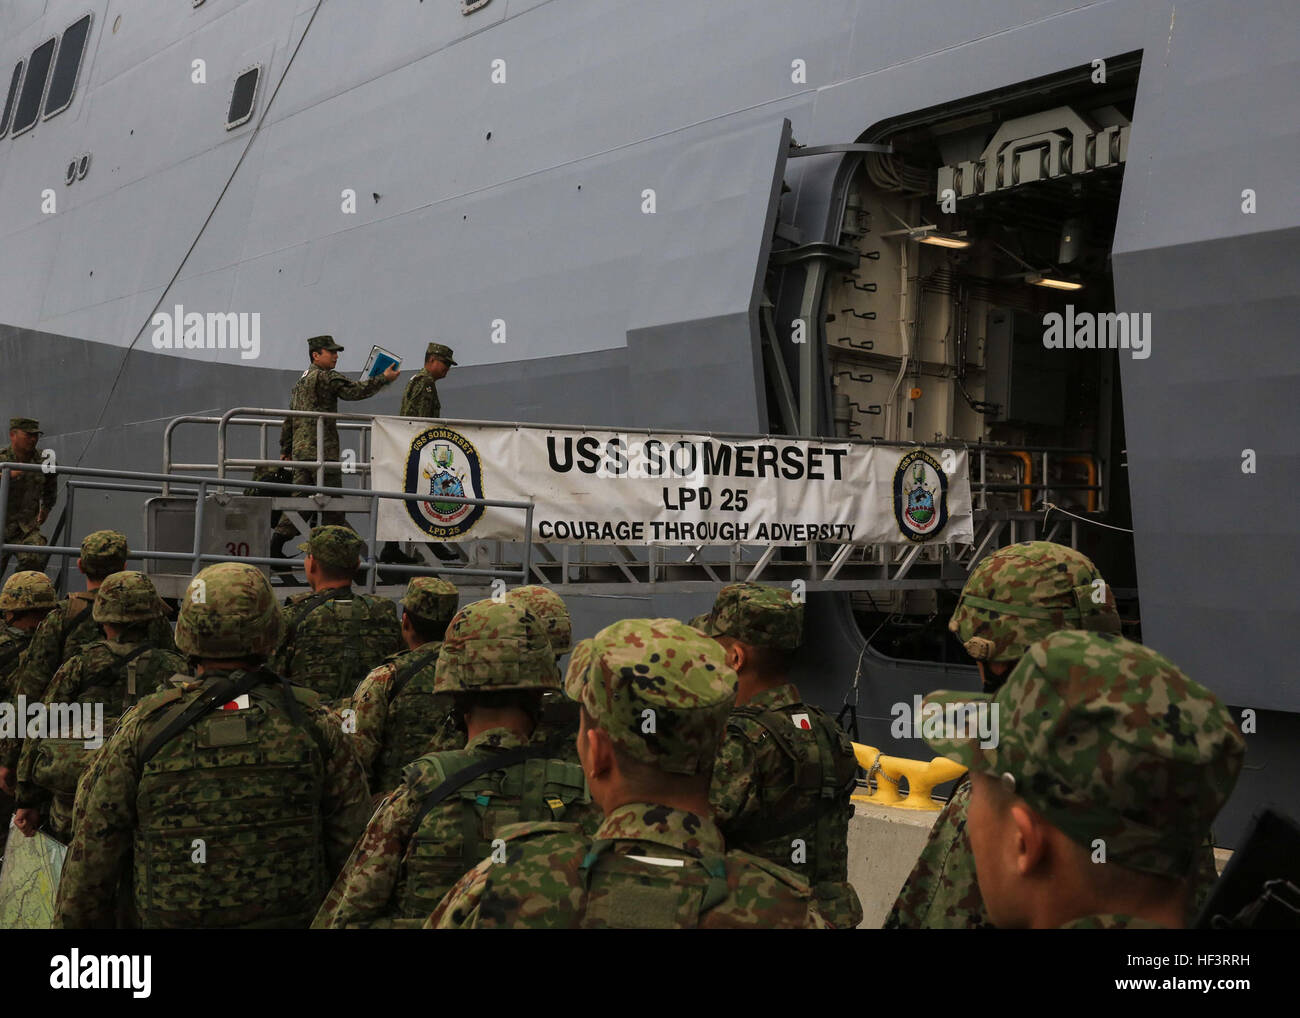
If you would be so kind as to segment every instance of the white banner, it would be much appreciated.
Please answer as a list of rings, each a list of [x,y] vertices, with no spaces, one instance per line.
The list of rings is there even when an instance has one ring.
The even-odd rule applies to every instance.
[[[674,545],[846,543],[970,543],[974,536],[966,450],[882,447],[859,443],[799,441],[776,438],[724,439],[697,435],[484,426],[451,427],[378,416],[372,434],[372,482],[375,489],[430,494],[429,502],[380,500],[377,537],[381,540],[437,541],[524,540],[524,510],[438,502],[436,495],[534,502],[534,542]]]

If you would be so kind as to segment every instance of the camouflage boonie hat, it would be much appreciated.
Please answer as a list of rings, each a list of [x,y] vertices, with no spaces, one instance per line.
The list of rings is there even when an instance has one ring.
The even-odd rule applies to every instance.
[[[43,434],[40,428],[39,422],[35,419],[27,417],[12,417],[10,420],[10,430],[18,430],[39,436]]]
[[[106,577],[99,588],[93,604],[92,615],[95,622],[125,623],[145,621],[164,617],[168,612],[151,581],[145,574],[135,571],[121,571]]]
[[[1136,870],[1172,877],[1187,875],[1216,815],[1229,797],[1244,762],[1245,743],[1221,701],[1157,652],[1113,634],[1062,630],[1030,646],[996,696],[956,691],[931,693],[925,706],[992,702],[998,710],[998,745],[981,749],[979,739],[926,738],[933,751],[1000,780],[1071,839],[1091,850],[1094,839],[1104,840],[1107,859]]]
[[[271,654],[279,640],[283,628],[282,617],[269,583],[260,570],[248,563],[225,562],[208,566],[192,579],[184,594],[175,630],[175,643],[181,653],[191,657],[216,658],[264,657]]]
[[[437,577],[418,576],[410,580],[405,594],[400,602],[404,609],[421,618],[429,620],[448,619],[455,614],[459,601],[459,592],[455,585],[448,581]]]
[[[804,605],[794,601],[791,591],[755,583],[736,583],[722,588],[709,615],[705,632],[712,636],[730,636],[754,646],[794,649],[801,645],[803,637]]]
[[[313,528],[307,541],[300,543],[297,547],[328,567],[346,570],[358,568],[363,541],[352,529],[336,525],[326,525]]]
[[[308,339],[309,353],[321,351],[342,351],[346,348],[337,344],[331,335],[319,335]]]
[[[572,626],[570,614],[562,598],[547,587],[540,585],[527,585],[514,588],[504,594],[507,600],[529,610],[544,623],[548,639],[557,657],[570,651],[572,643]]]
[[[708,633],[708,625],[711,612],[706,612],[697,615],[686,621],[687,625]]]
[[[430,342],[426,349],[425,360],[436,357],[451,366],[457,365],[453,358],[453,351],[450,347],[434,342]]]
[[[1027,541],[1001,548],[982,560],[968,577],[948,626],[974,660],[1011,663],[1019,659],[1028,645],[1062,629],[1078,629],[1119,634],[1121,629],[1112,591],[1093,564],[1087,557],[1069,547],[1045,541]],[[1104,597],[1100,604],[1093,598]]]
[[[51,580],[44,572],[27,570],[14,572],[6,581],[0,594],[0,611],[16,611],[37,610],[43,608],[54,608],[58,602]]]
[[[553,650],[546,636],[543,622],[525,609],[508,601],[496,602],[486,598],[461,608],[449,624],[436,667],[434,692],[491,692],[559,688],[559,681]]]
[[[80,546],[80,557],[83,565],[100,570],[115,565],[120,569],[124,566],[128,556],[128,544],[126,536],[122,533],[114,530],[99,530],[86,536]]]
[[[580,703],[620,750],[632,758],[666,772],[691,775],[709,773],[737,693],[737,676],[725,663],[725,650],[714,640],[675,619],[628,619],[604,628],[593,638],[580,641],[572,653],[565,680],[567,697]]]

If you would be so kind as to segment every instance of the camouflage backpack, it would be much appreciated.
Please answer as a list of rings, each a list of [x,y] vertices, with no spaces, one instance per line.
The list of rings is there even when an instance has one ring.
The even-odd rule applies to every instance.
[[[329,886],[323,836],[322,803],[328,748],[321,733],[305,719],[302,705],[320,702],[309,690],[288,687],[268,672],[232,671],[148,698],[139,707],[143,730],[133,860],[134,905],[141,926],[148,928],[307,928]],[[247,709],[211,709],[247,694]],[[201,842],[203,865],[195,860]]]
[[[792,838],[805,839],[809,866],[799,871],[814,888],[821,883],[847,880],[847,848],[844,834],[853,811],[850,796],[856,780],[857,764],[851,743],[826,712],[809,704],[797,703],[773,709],[747,705],[734,708],[727,721],[728,736],[744,738],[756,747],[769,742],[777,747],[789,770],[779,775],[760,774],[762,802],[761,815],[752,821],[723,827],[729,848],[739,848],[782,865],[789,865]]]
[[[116,729],[122,715],[143,698],[164,688],[169,677],[185,671],[185,660],[174,652],[159,648],[146,641],[132,646],[102,641],[88,645],[78,656],[79,681],[77,690],[65,690],[67,702],[103,704],[105,712],[103,737],[106,742]],[[55,793],[70,795],[76,791],[77,782],[94,757],[97,748],[86,748],[84,740],[44,738],[36,745],[32,779],[38,785]]]
[[[401,782],[404,768],[426,751],[431,734],[441,730],[451,709],[450,697],[434,692],[435,668],[441,645],[439,641],[424,645],[399,657],[396,670],[390,683],[390,698],[383,734],[383,742],[375,766],[374,788],[386,790],[395,788]]]
[[[348,588],[334,588],[288,603],[286,631],[276,658],[277,670],[294,684],[315,690],[328,704],[336,704],[353,694],[362,679],[389,655],[400,649],[400,632],[393,603],[387,599],[353,592]]]

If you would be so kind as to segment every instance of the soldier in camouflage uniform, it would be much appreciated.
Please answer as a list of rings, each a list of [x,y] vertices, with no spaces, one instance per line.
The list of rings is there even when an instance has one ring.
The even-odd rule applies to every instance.
[[[170,677],[186,670],[186,661],[174,651],[158,647],[150,640],[148,623],[163,618],[167,610],[149,579],[143,573],[126,571],[110,575],[102,582],[93,606],[93,618],[105,631],[107,639],[90,644],[60,667],[44,694],[46,704],[103,704],[105,729],[98,735],[109,738],[122,714],[142,698],[163,688]],[[84,739],[26,739],[18,766],[16,825],[28,836],[35,834],[42,813],[47,816],[46,833],[66,844],[71,836],[73,800],[77,785],[97,751],[86,747]]]
[[[0,592],[0,609],[4,623],[0,630],[0,701],[13,702],[12,680],[37,627],[55,606],[57,599],[52,583],[44,573],[35,571],[18,571],[11,576]],[[0,830],[7,830],[15,805],[13,796],[16,789],[12,770],[0,766]]]
[[[605,818],[593,837],[557,823],[523,823],[499,832],[498,850],[461,879],[429,918],[426,928],[563,928],[824,928],[809,886],[797,875],[760,857],[726,849],[708,802],[709,780],[725,724],[736,694],[736,679],[719,644],[674,619],[620,621],[577,645],[571,657],[565,681],[566,692],[583,707],[578,746],[593,798],[602,808]]]
[[[9,488],[3,542],[45,547],[48,542],[40,530],[57,500],[57,474],[32,471],[10,471]],[[9,445],[0,451],[0,464],[8,462],[35,463],[41,461],[37,449],[37,442],[42,433],[36,420],[24,417],[15,417],[10,420]],[[19,553],[17,557],[18,571],[42,571],[48,555]],[[7,568],[9,553],[0,553],[0,576]]]
[[[82,542],[77,563],[86,580],[86,591],[73,593],[58,603],[38,627],[13,677],[12,694],[15,699],[22,694],[29,702],[41,699],[59,667],[89,645],[104,638],[104,633],[91,614],[100,584],[110,575],[125,570],[129,547],[125,535],[117,531],[103,530],[90,533]],[[148,622],[149,639],[153,646],[168,650],[175,650],[170,624],[162,617]],[[16,768],[21,748],[19,739],[0,741],[0,776]]]
[[[336,526],[314,527],[308,540],[298,546],[306,554],[304,565],[312,591],[288,597],[283,608],[284,634],[273,658],[272,669],[294,684],[315,690],[330,708],[346,707],[361,680],[374,668],[402,648],[401,631],[392,600],[351,591],[351,583],[359,563],[361,540],[352,529]]]
[[[548,638],[556,655],[557,681],[562,673],[559,667],[561,658],[572,650],[572,625],[570,613],[562,598],[549,588],[539,585],[527,585],[514,588],[506,593],[506,599],[530,611],[544,622]],[[575,764],[579,763],[576,746],[576,738],[580,716],[579,705],[567,697],[557,682],[557,688],[546,692],[543,696],[542,715],[533,736],[534,742],[554,741],[558,747],[557,755]]]
[[[850,740],[824,711],[802,701],[797,687],[787,679],[788,655],[803,643],[803,606],[787,591],[754,583],[740,583],[723,587],[703,631],[722,643],[728,666],[738,673],[739,691],[714,768],[710,799],[728,847],[753,853],[796,871],[812,885],[821,914],[834,928],[855,928],[863,917],[860,902],[847,877],[847,838],[857,766]]]
[[[370,806],[364,774],[337,723],[309,690],[293,687],[264,669],[263,662],[278,640],[281,621],[270,586],[257,568],[245,563],[220,563],[204,569],[192,580],[182,600],[176,635],[178,648],[194,662],[196,679],[145,698],[122,718],[117,731],[94,760],[76,804],[73,839],[63,867],[55,911],[55,927],[78,928],[124,925],[148,928],[305,928],[366,821]],[[120,889],[123,909],[115,916]]]
[[[1196,864],[1211,824],[1232,791],[1244,761],[1245,743],[1224,706],[1211,691],[1192,681],[1160,654],[1113,634],[1065,630],[1031,645],[996,695],[940,692],[926,698],[927,707],[990,701],[1000,720],[1000,736],[993,747],[982,748],[978,738],[927,738],[934,751],[967,766],[973,774],[968,829],[982,895],[994,924],[1003,928],[1180,928],[1189,909]]]
[[[458,607],[459,593],[452,583],[435,577],[417,577],[410,579],[402,604],[401,634],[407,649],[391,655],[363,679],[352,699],[355,721],[356,748],[369,777],[372,794],[386,795],[399,785],[405,766],[425,751],[431,736],[443,728],[453,708],[449,697],[434,693],[435,668],[445,633]]]
[[[561,828],[578,830],[578,823],[595,816],[580,766],[559,759],[530,739],[539,712],[542,691],[559,685],[553,652],[540,619],[515,603],[483,600],[462,608],[449,626],[436,668],[435,688],[440,695],[452,695],[470,736],[464,750],[426,754],[407,766],[404,781],[375,814],[317,917],[314,927],[379,926],[418,928],[457,879],[491,853],[502,828],[520,821],[563,821]]]
[[[452,349],[442,344],[430,342],[427,347],[423,370],[415,374],[406,387],[401,404],[400,415],[406,417],[441,418],[441,407],[436,382],[446,376],[451,366],[455,366]]]
[[[338,413],[338,400],[358,401],[374,395],[398,377],[398,371],[391,367],[381,375],[361,382],[354,382],[335,369],[339,352],[345,348],[337,344],[331,335],[311,337],[308,342],[311,365],[295,384],[290,400],[290,410]],[[316,459],[317,420],[306,417],[289,417],[281,424],[280,451],[282,460],[311,461]],[[326,418],[323,424],[323,448],[321,458],[325,461],[339,461],[340,451],[337,421]],[[297,533],[290,518],[284,517],[278,523],[274,532],[271,555],[280,556],[285,542]],[[293,484],[316,484],[316,471],[308,468],[295,468]],[[324,485],[342,486],[342,470],[335,468],[324,471]],[[326,512],[321,515],[323,524],[346,525],[346,515],[340,512]]]

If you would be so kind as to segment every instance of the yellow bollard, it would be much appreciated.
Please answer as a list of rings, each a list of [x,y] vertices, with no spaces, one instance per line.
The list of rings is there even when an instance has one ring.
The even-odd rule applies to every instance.
[[[936,757],[927,762],[883,755],[874,747],[853,743],[855,756],[860,766],[877,779],[876,791],[859,792],[850,797],[856,801],[905,809],[937,811],[942,807],[930,797],[935,786],[960,776],[966,769],[959,764],[944,757]],[[899,782],[903,777],[908,781],[908,793],[905,798],[899,791]]]

